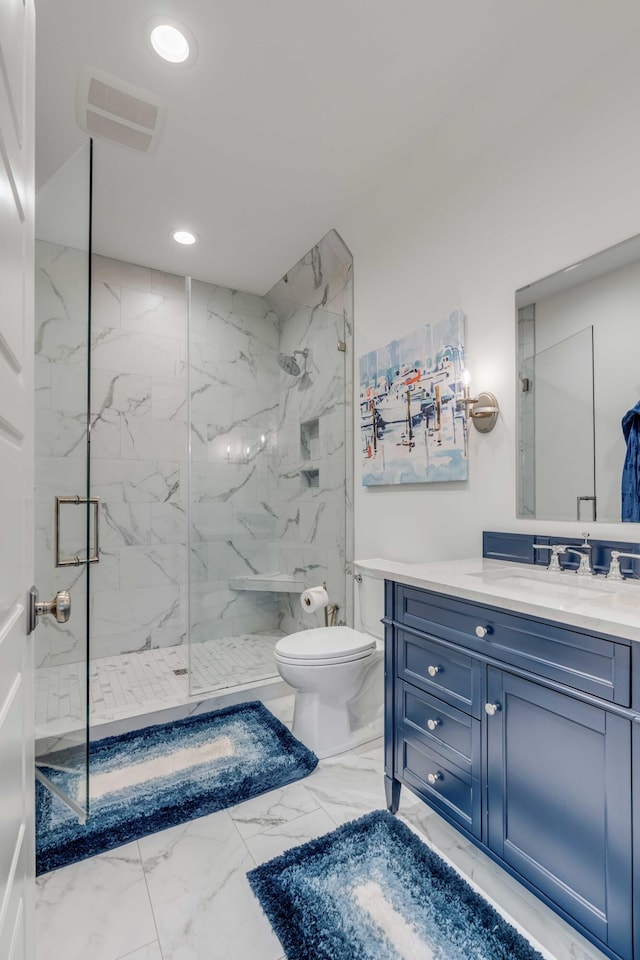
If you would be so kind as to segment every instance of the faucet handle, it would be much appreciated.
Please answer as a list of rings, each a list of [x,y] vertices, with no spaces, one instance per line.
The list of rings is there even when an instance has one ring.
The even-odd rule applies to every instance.
[[[559,555],[567,551],[568,547],[564,544],[557,544],[553,545],[547,544],[533,544],[533,549],[545,549],[551,551],[550,561],[547,568],[549,572],[557,572],[561,571],[559,560]]]
[[[609,569],[606,575],[606,579],[616,581],[622,581],[624,578],[621,572],[619,558],[620,551],[611,550],[611,557]]]
[[[616,550],[612,550],[610,564],[608,573],[606,574],[606,578],[615,581],[621,581],[625,579],[620,568],[620,558],[627,558],[635,560],[640,560],[640,555]]]

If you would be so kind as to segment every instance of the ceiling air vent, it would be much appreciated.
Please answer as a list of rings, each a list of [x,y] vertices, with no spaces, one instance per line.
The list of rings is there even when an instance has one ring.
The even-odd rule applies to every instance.
[[[107,140],[143,152],[149,152],[154,148],[163,125],[165,108],[159,97],[103,72],[86,67],[79,73],[77,91],[77,120],[80,127],[92,136]]]

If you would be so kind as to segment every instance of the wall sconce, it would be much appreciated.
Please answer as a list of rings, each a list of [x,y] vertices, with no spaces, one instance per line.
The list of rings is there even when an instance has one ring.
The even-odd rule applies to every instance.
[[[476,429],[482,433],[488,433],[495,427],[499,413],[499,404],[494,394],[487,391],[480,392],[476,397],[471,397],[469,388],[470,380],[469,370],[463,369],[462,378],[464,387],[463,400],[467,414],[472,420]]]

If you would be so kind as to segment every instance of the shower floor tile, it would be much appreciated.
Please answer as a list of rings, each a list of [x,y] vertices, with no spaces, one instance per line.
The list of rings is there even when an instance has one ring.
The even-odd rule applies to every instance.
[[[192,694],[189,693],[188,650],[186,646],[166,647],[95,659],[90,666],[90,712],[92,724],[143,714],[201,699],[202,695],[264,680],[277,676],[273,654],[276,641],[284,634],[280,631],[273,630],[193,644],[191,654]],[[39,668],[36,672],[36,739],[61,735],[84,725],[83,712],[84,670],[82,664],[65,664],[57,666]]]

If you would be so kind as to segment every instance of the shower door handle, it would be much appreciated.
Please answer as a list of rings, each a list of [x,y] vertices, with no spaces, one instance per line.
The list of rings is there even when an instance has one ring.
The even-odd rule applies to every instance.
[[[69,620],[71,613],[71,599],[69,591],[63,590],[57,592],[53,600],[40,602],[38,590],[34,586],[28,592],[27,610],[28,616],[27,633],[31,633],[35,628],[39,617],[49,614],[53,616],[58,623],[65,623]]]
[[[73,496],[55,496],[55,567],[72,566],[78,566],[85,563],[97,563],[100,559],[99,528],[100,524],[100,497],[87,497]],[[62,558],[61,553],[60,537],[61,517],[61,508],[63,504],[82,505],[90,504],[93,522],[93,550],[89,544],[89,555],[85,560],[77,555],[70,558]]]

